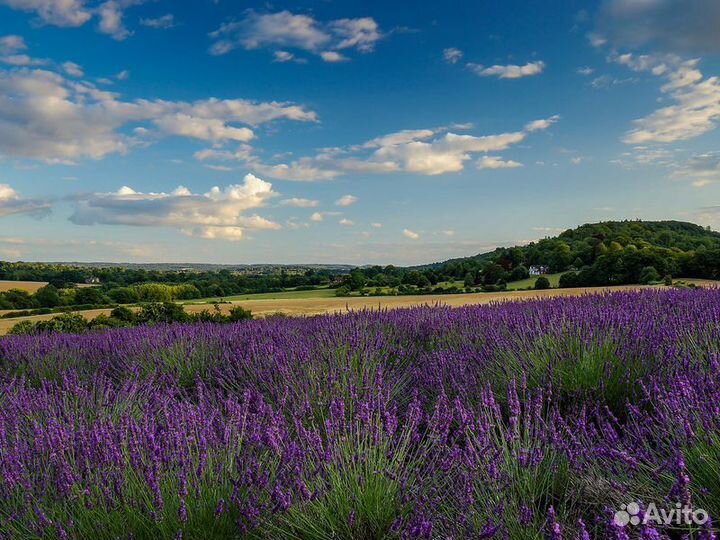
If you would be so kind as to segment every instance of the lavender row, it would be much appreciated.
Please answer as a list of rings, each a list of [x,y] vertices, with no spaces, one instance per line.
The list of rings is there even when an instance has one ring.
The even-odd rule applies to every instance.
[[[271,319],[227,325],[174,325],[115,330],[97,334],[14,337],[0,340],[0,538],[285,538],[312,539],[351,538],[644,539],[663,538],[714,539],[712,520],[720,514],[720,290],[672,291],[610,294],[451,309],[440,306],[298,319]],[[652,508],[678,508],[706,512],[707,520],[660,522],[649,518]]]

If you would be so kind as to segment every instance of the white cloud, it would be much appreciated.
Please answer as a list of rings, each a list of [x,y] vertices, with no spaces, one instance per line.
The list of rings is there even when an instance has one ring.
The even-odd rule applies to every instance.
[[[46,63],[46,61],[34,58],[26,54],[13,54],[0,57],[0,62],[14,66],[20,67],[21,66],[34,66],[41,65]]]
[[[141,141],[137,138],[151,133],[156,136],[177,135],[215,142],[246,141],[253,137],[253,131],[248,126],[255,126],[278,119],[301,121],[316,121],[315,113],[293,104],[274,102],[259,103],[241,99],[218,100],[213,98],[191,102],[139,99],[131,101],[122,100],[119,94],[100,90],[91,82],[66,78],[58,73],[40,69],[12,68],[0,71],[0,157],[40,159],[49,162],[71,162],[83,158],[101,158],[112,153],[124,153]],[[124,128],[129,125],[135,125],[134,135],[129,135]]]
[[[341,214],[340,212],[330,211],[326,211],[324,212],[315,212],[310,216],[310,220],[314,222],[322,222],[325,217],[340,216]]]
[[[168,29],[172,28],[176,26],[176,22],[173,14],[166,14],[156,18],[144,18],[140,19],[140,24],[147,27],[157,29]]]
[[[359,199],[355,196],[349,194],[341,197],[335,201],[335,205],[345,207],[349,206],[357,202]]]
[[[130,75],[130,74],[129,70],[122,70],[115,75],[116,80],[124,81],[128,79]]]
[[[12,54],[27,49],[27,45],[26,45],[23,37],[18,35],[6,35],[1,37],[0,38],[0,54]]]
[[[547,129],[553,124],[557,122],[560,118],[560,115],[555,115],[546,119],[540,119],[526,123],[525,130],[529,132],[533,132]]]
[[[84,73],[81,66],[73,62],[67,61],[62,64],[63,71],[69,75],[75,77],[83,77]]]
[[[80,225],[93,225],[97,224],[160,227],[169,227],[179,229],[185,234],[208,239],[240,240],[245,229],[280,229],[280,225],[257,215],[244,215],[248,211],[263,207],[269,199],[277,195],[271,184],[248,173],[241,184],[230,185],[222,189],[215,187],[205,194],[194,194],[182,186],[170,193],[140,193],[126,186],[114,193],[97,193],[78,197],[71,221]]]
[[[209,35],[215,40],[210,49],[211,54],[218,55],[225,54],[237,48],[249,50],[269,47],[288,54],[287,49],[297,49],[320,55],[327,62],[338,62],[346,58],[337,51],[351,49],[369,53],[383,36],[376,21],[369,17],[350,19],[339,19],[324,23],[308,15],[292,13],[286,10],[274,13],[261,13],[249,8],[242,19],[225,23]],[[276,60],[287,61],[280,58],[275,54]]]
[[[697,66],[699,60],[684,60],[674,55],[643,55],[624,54],[612,56],[612,60],[635,71],[647,71],[668,81],[660,88],[662,92],[668,95],[674,100],[674,104],[663,107],[643,118],[634,121],[635,128],[628,132],[623,139],[625,143],[634,145],[652,143],[669,143],[697,137],[715,129],[717,122],[720,117],[720,80],[716,77],[705,78]]]
[[[477,165],[478,169],[499,169],[514,168],[523,167],[522,163],[516,161],[510,160],[504,160],[500,157],[496,156],[484,156],[478,160]]]
[[[119,2],[115,0],[108,0],[98,7],[97,12],[99,19],[98,28],[100,32],[107,34],[117,40],[123,40],[132,34],[123,24],[123,10],[124,6]]]
[[[87,22],[92,16],[91,12],[86,8],[84,0],[0,0],[0,4],[4,4],[13,9],[29,12],[34,12],[40,22],[63,27],[73,27],[80,26]]]
[[[525,140],[529,134],[546,129],[559,120],[558,115],[545,119],[529,122],[523,130],[492,135],[478,136],[448,132],[446,128],[439,129],[405,130],[375,138],[366,142],[344,148],[331,149],[311,157],[303,157],[288,163],[270,165],[253,158],[247,159],[247,165],[262,175],[280,179],[309,181],[330,180],[344,174],[358,172],[379,174],[383,173],[406,172],[428,175],[437,175],[464,170],[465,161],[472,159],[472,154],[502,151]]]
[[[594,73],[593,69],[589,67],[581,67],[576,70],[577,74],[584,76],[588,76]]]
[[[530,62],[524,65],[494,65],[489,67],[485,67],[481,65],[468,62],[467,67],[476,74],[480,76],[495,76],[502,79],[514,79],[541,74],[545,67],[545,63],[540,60],[535,62]]]
[[[418,240],[421,236],[419,234],[411,230],[406,228],[407,229],[403,229],[402,234],[407,238],[414,240]]]
[[[29,214],[37,216],[43,215],[48,213],[50,209],[50,205],[47,201],[36,199],[27,199],[20,196],[12,187],[7,184],[0,184],[0,217],[17,214]]]
[[[108,0],[98,5],[93,5],[85,0],[0,0],[0,4],[6,5],[13,9],[34,13],[37,18],[35,22],[62,27],[80,27],[96,16],[98,21],[98,31],[109,35],[118,40],[122,40],[132,34],[123,24],[124,10],[135,5],[141,4],[146,0]]]
[[[377,222],[373,222],[372,224],[371,222],[371,227],[376,228],[382,228],[382,223]]]
[[[252,130],[244,127],[240,128],[229,126],[225,123],[224,119],[218,118],[202,118],[183,113],[179,113],[171,115],[166,115],[154,121],[158,127],[167,134],[191,137],[203,140],[216,142],[221,141],[235,141],[248,142],[254,138],[254,134]]]
[[[324,51],[320,53],[320,55],[323,61],[330,63],[344,62],[350,60],[344,56],[340,53],[336,51]]]
[[[343,226],[353,226],[354,224],[354,222],[348,219],[344,218],[342,219],[340,219],[338,223]]]
[[[290,61],[294,59],[294,55],[288,51],[278,50],[279,51],[274,51],[273,56],[274,54],[275,61],[280,62],[286,62]]]
[[[371,52],[374,48],[376,43],[383,37],[376,21],[370,17],[364,17],[352,19],[348,18],[331,21],[329,27],[330,31],[341,40],[335,46],[339,49],[343,49],[354,48],[362,52]]]
[[[301,208],[308,208],[315,207],[319,206],[319,201],[310,199],[302,198],[291,198],[280,201],[280,206],[287,206]]]
[[[452,64],[456,64],[461,60],[463,56],[463,52],[458,48],[450,47],[452,48],[447,48],[443,50],[443,58],[447,63]]]

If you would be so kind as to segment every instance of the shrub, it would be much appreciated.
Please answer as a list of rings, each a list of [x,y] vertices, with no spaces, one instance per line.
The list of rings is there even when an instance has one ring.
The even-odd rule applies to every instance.
[[[551,287],[549,280],[544,276],[541,276],[536,279],[534,286],[534,289],[539,290],[550,289]]]

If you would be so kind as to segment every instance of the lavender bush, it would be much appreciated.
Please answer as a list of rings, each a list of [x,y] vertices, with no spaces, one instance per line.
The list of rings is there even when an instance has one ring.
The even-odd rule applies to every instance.
[[[143,327],[80,335],[17,336],[0,340],[0,538],[196,539],[259,538],[322,539],[440,538],[553,539],[716,539],[711,520],[720,516],[720,290],[672,291],[611,294],[460,308],[432,307],[296,319],[272,319],[227,325],[202,324]],[[711,519],[703,524],[618,524],[614,512],[636,502],[644,513],[650,504],[673,509],[678,504],[706,510]]]

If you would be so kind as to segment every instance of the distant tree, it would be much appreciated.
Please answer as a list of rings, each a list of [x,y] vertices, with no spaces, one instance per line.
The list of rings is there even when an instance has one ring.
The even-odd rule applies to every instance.
[[[464,287],[468,288],[473,286],[475,283],[475,274],[472,272],[467,272],[464,278]]]
[[[96,287],[84,287],[76,289],[75,294],[74,302],[76,305],[89,304],[107,304],[107,298],[102,293],[100,289]]]
[[[515,267],[510,274],[510,281],[517,281],[529,278],[529,272],[528,268],[521,264],[521,265]]]
[[[357,291],[362,289],[365,285],[367,281],[366,277],[362,270],[356,268],[350,272],[348,281],[347,285],[353,290]]]
[[[639,280],[641,284],[647,284],[652,282],[656,282],[660,281],[661,277],[657,270],[652,266],[646,266],[641,271]]]
[[[61,305],[61,299],[57,288],[50,284],[39,289],[34,295],[35,299],[41,307],[47,307],[51,308]]]
[[[673,280],[671,274],[670,276],[669,274],[664,277],[664,285],[669,286],[670,286],[673,284]]]
[[[134,288],[128,287],[119,287],[108,291],[107,295],[110,299],[119,304],[129,304],[138,302],[139,298],[137,293]]]
[[[139,323],[163,323],[184,322],[188,321],[188,316],[181,305],[171,302],[164,303],[152,303],[144,306],[137,315],[137,319]]]
[[[551,287],[549,280],[544,276],[541,276],[537,278],[535,282],[534,289],[539,290],[550,289]]]
[[[483,285],[492,285],[496,284],[499,280],[503,278],[506,273],[503,267],[495,263],[491,263],[484,268],[483,275]]]

